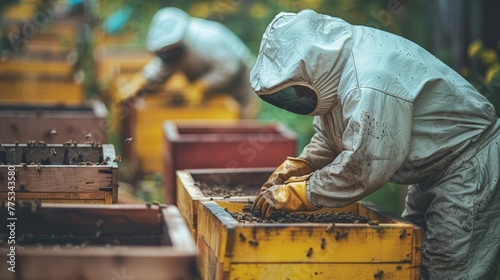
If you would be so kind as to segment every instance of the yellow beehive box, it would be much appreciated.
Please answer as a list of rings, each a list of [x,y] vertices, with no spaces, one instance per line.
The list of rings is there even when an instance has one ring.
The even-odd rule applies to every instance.
[[[51,56],[46,59],[38,55],[30,55],[23,57],[18,56],[7,58],[0,63],[0,97],[0,101],[4,102],[19,103],[29,103],[33,102],[49,104],[59,103],[60,104],[78,104],[85,100],[85,94],[82,81],[76,73],[73,59],[71,59],[72,54],[64,54]]]
[[[22,1],[8,5],[0,15],[0,18],[5,21],[26,21],[31,20],[40,6],[42,1],[38,1],[32,0],[28,1],[24,0],[26,1]]]
[[[42,202],[101,204],[117,203],[118,189],[118,163],[113,145],[107,144],[98,145],[73,143],[69,144],[47,144],[33,141],[29,144],[2,144],[0,151],[0,173],[4,179],[0,180],[0,199],[7,199],[14,192],[16,201],[23,200],[38,200]],[[7,180],[8,174],[12,174],[12,180]]]
[[[64,54],[51,56],[46,58],[42,56],[35,55],[7,57],[2,61],[1,61],[0,76],[14,76],[18,75],[25,76],[59,77],[72,77],[75,72],[75,62],[72,58],[72,56],[77,54],[70,54]]]
[[[202,201],[199,209],[197,226],[198,236],[197,244],[198,248],[197,263],[198,271],[202,279],[276,279],[277,275],[281,279],[419,279],[420,274],[422,231],[419,227],[403,220],[367,202],[358,202],[343,208],[324,208],[315,212],[333,211],[338,212],[349,211],[356,215],[360,215],[378,223],[338,223],[334,224],[310,223],[240,223],[227,211],[242,212],[246,202]]]
[[[239,119],[239,105],[230,95],[218,95],[211,98],[204,103],[198,106],[175,105],[172,101],[175,97],[171,96],[162,96],[148,95],[143,101],[134,103],[125,117],[125,137],[131,137],[135,140],[128,146],[131,150],[127,151],[127,158],[136,157],[142,172],[146,174],[157,173],[162,173],[164,169],[162,157],[163,135],[163,122],[169,120],[206,120],[210,119],[225,120],[235,120]]]
[[[269,177],[276,168],[248,168],[228,169],[224,168],[212,169],[198,169],[180,170],[176,171],[177,183],[177,205],[188,227],[192,233],[195,240],[197,236],[196,232],[198,209],[202,201],[217,200],[248,199],[253,200],[258,193],[261,186]],[[233,196],[229,195],[235,193],[234,190],[239,188],[244,185],[246,190],[240,192],[247,195]],[[220,187],[220,191],[214,193],[210,185]],[[217,194],[213,196],[206,196],[209,192]]]
[[[91,280],[114,279],[161,280],[196,280],[195,265],[196,247],[176,207],[163,205],[147,207],[146,205],[94,205],[46,204],[38,205],[31,203],[9,205],[10,209],[15,209],[16,221],[6,214],[9,212],[5,202],[0,208],[0,218],[16,227],[3,230],[0,235],[0,251],[3,260],[0,265],[0,279],[5,280],[58,279],[82,279]],[[6,240],[16,240],[15,248],[13,252]],[[15,273],[7,270],[14,266]],[[13,258],[7,256],[12,252]]]

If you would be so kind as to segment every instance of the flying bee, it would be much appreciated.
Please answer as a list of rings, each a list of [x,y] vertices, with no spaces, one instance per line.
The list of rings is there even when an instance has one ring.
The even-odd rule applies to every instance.
[[[57,129],[52,129],[50,133],[50,134],[56,136],[54,135],[58,135],[57,131],[55,130]]]
[[[113,159],[113,162],[121,162],[121,157],[122,156],[118,155]]]
[[[88,141],[92,136],[92,135],[93,134],[89,133],[85,135],[85,137]]]
[[[127,144],[132,142],[133,138],[126,138],[125,140],[125,144],[126,142]]]
[[[54,148],[51,148],[50,152],[51,156],[56,156],[57,154],[57,153]]]

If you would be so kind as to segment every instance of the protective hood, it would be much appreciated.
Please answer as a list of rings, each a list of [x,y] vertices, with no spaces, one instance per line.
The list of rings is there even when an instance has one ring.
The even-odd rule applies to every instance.
[[[146,40],[146,49],[151,52],[157,53],[171,49],[180,45],[184,37],[190,21],[190,16],[185,12],[177,8],[171,7],[163,8],[156,12],[151,21]]]
[[[258,56],[250,75],[252,87],[257,94],[264,100],[278,107],[297,113],[307,115],[323,115],[331,111],[338,104],[337,91],[341,73],[351,51],[353,26],[341,19],[319,14],[311,10],[305,10],[298,13],[279,13],[268,26],[263,36]],[[306,102],[300,101],[304,98],[297,97],[287,98],[286,95],[295,95],[300,90],[296,89],[300,87],[302,92],[307,88],[317,96],[313,110],[300,110],[301,104],[289,104],[296,102],[301,102],[310,107],[312,98]]]

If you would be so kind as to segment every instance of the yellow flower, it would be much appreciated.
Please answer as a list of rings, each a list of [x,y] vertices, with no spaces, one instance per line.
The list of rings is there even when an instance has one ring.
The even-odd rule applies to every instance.
[[[485,79],[486,83],[490,84],[491,83],[495,80],[500,78],[500,64],[497,63],[488,68],[488,69],[485,75]]]
[[[481,54],[481,59],[484,64],[487,65],[493,64],[497,59],[497,55],[495,51],[491,49],[485,49]]]
[[[468,50],[468,54],[471,58],[476,56],[482,48],[482,42],[478,40],[475,40],[469,45]]]

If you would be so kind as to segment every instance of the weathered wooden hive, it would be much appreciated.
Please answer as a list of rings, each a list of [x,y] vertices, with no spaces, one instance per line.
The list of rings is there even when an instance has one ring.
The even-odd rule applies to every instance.
[[[37,204],[30,201],[8,206],[3,200],[0,217],[3,221],[14,222],[15,231],[1,229],[0,252],[5,257],[11,250],[8,240],[15,240],[17,246],[14,251],[13,264],[3,261],[0,265],[0,278],[5,280],[24,279],[143,279],[174,280],[181,279],[192,280],[196,279],[195,264],[196,247],[176,206],[156,205],[107,205]],[[16,220],[9,220],[7,207],[14,207]],[[15,265],[15,274],[8,270],[11,264]]]
[[[2,144],[0,151],[0,198],[6,199],[10,192],[14,192],[16,200],[37,199],[43,202],[91,203],[116,203],[118,194],[118,164],[120,157],[116,155],[113,144],[79,144],[75,143],[57,144],[48,144],[37,142],[26,144]],[[14,172],[14,179],[10,176],[8,172]]]

